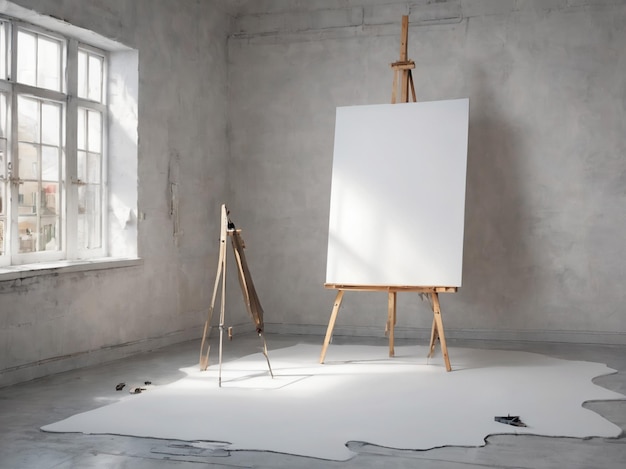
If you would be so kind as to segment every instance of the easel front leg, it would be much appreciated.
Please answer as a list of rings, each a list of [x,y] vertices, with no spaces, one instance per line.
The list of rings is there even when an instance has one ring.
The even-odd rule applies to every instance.
[[[433,317],[429,346],[429,349],[428,358],[430,358],[433,356],[435,347],[435,343],[438,338],[437,327],[435,318]]]
[[[263,355],[265,356],[270,374],[272,379],[274,377],[273,373],[269,359],[265,337],[263,332],[260,332],[259,335],[262,341],[263,349]]]
[[[223,243],[224,249],[224,253],[223,264],[222,268],[223,276],[221,294],[220,316],[219,329],[219,362],[218,385],[221,389],[222,381],[222,370],[223,348],[223,339],[225,323],[225,310],[226,288],[226,266],[225,239]]]
[[[394,334],[396,322],[396,292],[388,292],[388,316],[387,329],[389,336],[389,357],[393,357],[395,355],[394,342]]]
[[[205,371],[208,367],[209,363],[209,356],[210,348],[209,337],[213,312],[219,284],[221,278],[225,257],[225,244],[221,242],[220,247],[218,265],[211,303],[208,313],[207,319],[205,323],[201,345],[200,356],[199,362],[201,371]]]
[[[434,350],[434,343],[438,335],[439,336],[442,351],[447,371],[451,371],[451,367],[449,359],[447,347],[443,325],[439,300],[438,293],[436,292],[431,293],[433,313],[433,324],[431,334],[431,340],[429,357],[430,355],[431,357]]]
[[[323,364],[325,357],[332,335],[335,323],[342,300],[344,290],[339,290],[336,297],[327,330],[323,346],[320,357],[320,363]]]

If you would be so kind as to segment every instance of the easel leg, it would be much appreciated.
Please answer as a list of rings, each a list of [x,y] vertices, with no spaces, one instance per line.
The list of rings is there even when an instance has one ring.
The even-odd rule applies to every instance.
[[[431,348],[429,356],[432,356],[434,349],[434,342],[437,335],[439,337],[442,351],[447,371],[451,371],[451,367],[449,359],[447,347],[443,325],[438,294],[437,292],[431,293],[433,312],[433,329],[431,335]]]
[[[223,348],[223,339],[225,316],[225,307],[226,285],[226,273],[225,250],[225,242],[224,245],[224,258],[222,270],[223,272],[223,277],[221,295],[220,323],[219,326],[220,335],[219,352],[219,375],[218,382],[220,389],[222,382],[222,370]]]
[[[394,70],[393,82],[392,89],[392,94],[391,103],[394,104],[396,103],[397,97],[396,98],[398,77],[399,72],[398,70]]]
[[[220,246],[218,265],[211,304],[209,309],[207,321],[205,323],[201,345],[200,356],[199,362],[201,371],[205,371],[208,367],[209,363],[209,359],[210,345],[208,340],[208,336],[210,332],[210,325],[214,309],[215,301],[224,263],[225,255],[225,247],[223,243]],[[206,345],[206,351],[205,348],[205,343]]]
[[[263,333],[262,331],[259,335],[262,341],[263,347],[263,355],[265,356],[268,366],[269,371],[272,378],[274,378],[273,372],[271,366],[269,359],[266,341]]]
[[[342,300],[344,290],[338,290],[337,296],[336,296],[333,308],[329,322],[323,346],[320,357],[320,363],[324,363],[325,356],[331,339],[335,323]]]
[[[429,352],[428,356],[429,358],[433,356],[435,345],[435,343],[438,338],[436,322],[434,316],[433,318],[429,347]]]
[[[412,98],[412,102],[417,102],[416,98],[416,94],[413,80],[411,70],[408,70],[408,80]]]
[[[387,328],[389,335],[389,357],[393,357],[395,355],[394,342],[394,334],[396,322],[396,292],[388,292],[388,317]]]

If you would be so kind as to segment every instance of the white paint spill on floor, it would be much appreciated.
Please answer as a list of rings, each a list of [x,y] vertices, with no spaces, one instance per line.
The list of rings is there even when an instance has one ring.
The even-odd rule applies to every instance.
[[[216,441],[229,443],[226,449],[264,450],[334,460],[345,460],[355,455],[346,446],[347,441],[358,441],[399,449],[428,449],[447,445],[482,446],[487,435],[509,433],[572,437],[618,437],[621,429],[581,404],[586,401],[625,399],[624,395],[594,385],[591,379],[615,372],[603,364],[563,360],[526,352],[449,348],[453,371],[446,373],[441,356],[426,360],[427,347],[396,347],[396,357],[388,359],[386,346],[330,345],[324,366],[317,363],[321,347],[301,344],[269,352],[275,379],[270,378],[264,357],[260,353],[223,364],[223,388],[218,388],[217,365],[202,373],[196,365],[184,369],[188,376],[172,384],[155,387],[144,393],[127,397],[118,402],[42,427],[43,431],[122,435],[193,441]],[[515,427],[495,422],[494,416],[519,415],[528,427]]]

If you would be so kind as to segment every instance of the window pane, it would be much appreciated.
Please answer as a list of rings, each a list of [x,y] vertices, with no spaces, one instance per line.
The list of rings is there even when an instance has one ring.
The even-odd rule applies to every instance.
[[[88,248],[97,248],[101,247],[101,209],[100,211],[101,203],[101,193],[99,185],[90,185],[89,188],[92,193],[91,198],[93,201],[93,210],[91,214],[91,219],[89,225],[90,229],[89,233],[90,235]]]
[[[103,65],[102,67],[103,60],[101,57],[90,55],[89,58],[89,73],[88,96],[89,99],[100,102],[102,101],[102,77]]]
[[[18,220],[19,253],[23,253],[33,252],[36,250],[37,234],[37,218],[33,215],[26,216],[19,216]]]
[[[20,185],[18,224],[19,252],[23,253],[48,250],[57,250],[61,247],[59,241],[60,225],[60,217],[58,216],[60,207],[59,192],[59,183],[44,183],[39,191],[40,184],[36,182],[26,182]]]
[[[102,240],[101,233],[101,191],[99,185],[87,184],[89,185],[79,186],[79,201],[78,206],[79,210],[78,223],[78,239],[79,247],[88,249],[92,249],[101,247]]]
[[[86,150],[86,108],[78,108],[77,121],[77,146],[79,150]]]
[[[7,49],[7,44],[6,37],[8,29],[8,25],[4,22],[0,22],[0,79],[7,79],[7,56],[8,58]],[[2,246],[0,243],[0,250]]]
[[[83,214],[79,214],[77,221],[77,245],[79,249],[86,249],[87,240],[87,216]]]
[[[7,165],[8,161],[6,155],[7,142],[6,138],[7,134],[6,129],[6,113],[7,115],[6,96],[4,93],[0,93],[0,182],[4,180],[7,176]],[[5,191],[6,190],[5,186],[0,186],[0,197],[4,197]],[[0,213],[3,213],[1,207],[0,209]]]
[[[39,186],[39,182],[25,182],[19,185],[19,195],[18,193],[19,202],[18,213],[21,215],[33,215],[37,213],[38,198]]]
[[[94,153],[88,153],[87,170],[87,177],[86,182],[99,184],[101,181],[100,177],[101,173],[101,159],[100,154]]]
[[[18,175],[20,179],[39,179],[38,156],[38,146],[24,143],[18,143]]]
[[[87,69],[88,55],[83,51],[78,50],[78,88],[77,92],[79,97],[84,98],[88,98],[88,84]]]
[[[19,30],[17,39],[18,43],[17,58],[17,81],[26,84],[34,86],[36,85],[36,37],[34,34]]]
[[[58,147],[54,147],[42,146],[42,174],[41,176],[42,180],[53,181],[59,181],[60,177],[59,169],[60,151]]]
[[[8,132],[7,125],[7,97],[5,93],[0,93],[0,138],[6,138]]]
[[[85,185],[79,185],[78,188],[78,213],[81,214],[85,214],[87,209],[86,202],[86,191],[87,186]]]
[[[5,229],[5,221],[0,219],[0,255],[4,255],[5,251],[5,235],[4,237]]]
[[[41,126],[42,130],[42,143],[59,146],[60,145],[61,115],[61,105],[59,104],[46,102],[41,104],[42,118]]]
[[[77,154],[77,178],[83,181],[87,181],[87,154],[83,151],[79,151]]]
[[[88,142],[88,150],[94,152],[101,152],[102,147],[101,144],[102,140],[101,119],[101,115],[98,111],[87,110],[88,118],[88,136],[87,134]]]
[[[41,212],[42,216],[56,215],[59,214],[59,203],[60,201],[58,195],[58,183],[44,183],[42,187],[41,204]]]
[[[39,102],[35,100],[19,96],[18,99],[18,140],[21,141],[36,143],[40,141],[40,125]]]
[[[60,249],[58,240],[59,226],[59,217],[51,217],[43,216],[40,221],[40,242],[39,251],[55,251]]]
[[[37,65],[37,85],[44,88],[60,91],[61,87],[61,45],[58,41],[42,36],[38,36]]]

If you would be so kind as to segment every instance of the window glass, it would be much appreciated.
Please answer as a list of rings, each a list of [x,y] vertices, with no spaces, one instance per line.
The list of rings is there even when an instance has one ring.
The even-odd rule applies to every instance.
[[[87,113],[88,135],[87,142],[87,150],[94,152],[100,152],[102,147],[102,121],[100,112],[88,110]]]
[[[47,102],[48,103],[42,103],[42,109],[41,124],[42,134],[41,141],[45,144],[56,145],[56,146],[60,145],[61,115],[62,108],[60,104]]]
[[[18,143],[18,175],[20,179],[36,179],[39,177],[38,152],[38,148],[36,145],[25,143]]]
[[[35,86],[37,77],[36,70],[37,59],[36,40],[36,35],[32,33],[21,30],[18,33],[17,70],[17,81],[28,85]]]
[[[87,110],[85,108],[79,107],[77,111],[77,148],[80,150],[87,150],[86,143],[86,114]]]
[[[39,101],[35,99],[31,99],[23,96],[18,96],[18,141],[37,143],[40,141],[40,130]]]
[[[17,82],[25,84],[57,91],[61,91],[62,85],[63,41],[20,28],[17,35]]]
[[[38,36],[37,51],[37,86],[57,91],[61,91],[61,44],[57,41],[40,35]]]
[[[60,179],[60,152],[58,147],[42,146],[42,172],[41,176],[42,180],[57,181]]]
[[[8,51],[7,44],[8,24],[0,20],[0,79],[6,79],[8,70]]]
[[[100,208],[102,204],[100,186],[93,184],[87,184],[79,188],[79,214],[78,241],[79,245],[85,248],[90,249],[101,247],[102,240],[101,235],[102,231],[101,224]]]
[[[104,57],[89,51],[79,50],[78,55],[78,87],[77,92],[79,97],[98,102],[103,102],[103,84],[104,62]]]
[[[100,102],[102,101],[102,80],[103,58],[95,55],[90,55],[89,60],[88,90],[88,98],[95,101]]]
[[[0,257],[5,255],[6,249],[6,221],[7,209],[6,205],[8,198],[7,190],[9,186],[8,181],[8,162],[7,157],[6,120],[7,102],[5,93],[0,93]],[[0,35],[3,24],[4,23],[0,23]]]

